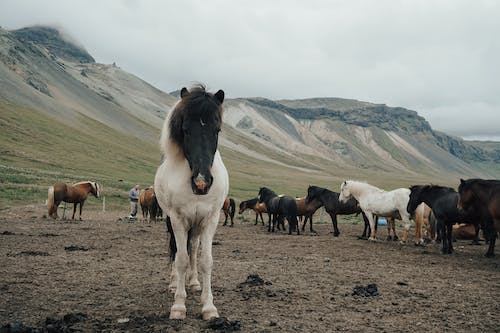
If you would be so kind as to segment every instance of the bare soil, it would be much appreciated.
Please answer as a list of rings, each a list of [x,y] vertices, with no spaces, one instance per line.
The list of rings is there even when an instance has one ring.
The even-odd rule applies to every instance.
[[[219,226],[214,242],[213,294],[220,315],[239,322],[242,332],[399,332],[403,331],[498,332],[500,308],[500,253],[493,259],[485,259],[486,246],[471,246],[469,241],[459,241],[454,244],[456,252],[451,255],[440,255],[438,245],[430,245],[425,248],[385,241],[373,242],[356,239],[361,232],[361,225],[341,225],[341,235],[337,238],[332,237],[330,224],[315,225],[318,235],[305,234],[300,236],[281,233],[270,234],[264,227],[242,222],[238,218],[234,228]],[[71,331],[138,332],[213,332],[200,317],[199,293],[188,292],[186,321],[173,321],[167,318],[174,298],[168,291],[169,268],[165,224],[129,223],[116,220],[125,213],[94,213],[84,210],[85,221],[53,221],[42,217],[43,209],[36,208],[5,212],[0,220],[0,325],[4,330],[24,328],[55,329]],[[385,236],[385,228],[380,226],[379,237]],[[352,296],[359,290],[367,296]],[[226,331],[234,326],[226,325]]]

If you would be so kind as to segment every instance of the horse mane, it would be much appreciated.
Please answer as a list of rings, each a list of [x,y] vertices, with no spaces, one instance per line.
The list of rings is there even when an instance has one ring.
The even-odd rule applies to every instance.
[[[94,187],[93,183],[95,182],[89,181],[82,181],[72,184],[74,186],[86,184],[90,184],[93,188]]]
[[[359,181],[353,180],[346,180],[345,183],[358,184],[364,187],[369,188],[373,190],[375,190],[379,192],[386,192],[386,191],[382,189],[370,184],[366,182]]]
[[[251,198],[253,199],[246,200],[246,201],[249,206],[253,206],[258,202],[258,198]]]
[[[416,185],[410,186],[410,190],[413,190],[418,189],[421,191],[440,190],[442,190],[448,192],[456,192],[456,190],[455,189],[450,187],[432,184],[428,184],[430,185]]]
[[[222,111],[221,104],[217,102],[217,98],[213,98],[214,94],[207,92],[205,86],[202,84],[196,84],[189,89],[183,88],[181,92],[181,99],[167,117],[162,132],[160,145],[163,152],[166,152],[167,139],[169,139],[178,146],[182,151],[184,137],[183,124],[184,114],[189,113],[193,115],[193,117],[200,117],[211,113],[217,123],[220,125],[222,121]],[[218,112],[213,112],[214,109]]]

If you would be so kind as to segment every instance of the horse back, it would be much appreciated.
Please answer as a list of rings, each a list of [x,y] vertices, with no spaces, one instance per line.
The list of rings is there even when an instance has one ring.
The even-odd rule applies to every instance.
[[[283,215],[290,216],[296,216],[297,214],[297,204],[296,199],[290,196],[281,196],[283,197],[279,197],[279,204],[278,213]]]

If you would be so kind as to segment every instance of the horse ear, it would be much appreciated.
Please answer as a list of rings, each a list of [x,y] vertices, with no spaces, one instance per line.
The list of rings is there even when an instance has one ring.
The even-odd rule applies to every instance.
[[[190,94],[187,88],[185,87],[184,86],[181,90],[181,91],[180,95],[182,99],[186,97]]]
[[[222,104],[224,99],[225,94],[223,90],[219,90],[219,91],[216,92],[218,93],[215,93],[214,97],[218,100],[220,104]]]
[[[463,184],[465,182],[461,177],[460,179],[460,183]]]

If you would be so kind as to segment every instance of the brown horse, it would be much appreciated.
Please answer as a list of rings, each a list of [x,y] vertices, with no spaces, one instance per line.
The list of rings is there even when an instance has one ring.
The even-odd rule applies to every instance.
[[[323,206],[322,202],[316,198],[309,200],[311,201],[306,202],[306,198],[296,198],[297,208],[297,217],[304,217],[302,228],[304,232],[308,219],[310,223],[310,232],[315,233],[312,226],[313,220],[312,222],[312,217],[319,208]]]
[[[262,213],[267,213],[267,208],[265,204],[266,203],[260,203],[258,202],[258,198],[254,198],[252,199],[246,200],[241,202],[239,206],[239,214],[242,214],[245,210],[250,209],[252,209],[256,214],[255,225],[257,225],[258,221],[258,217],[260,216],[262,224],[263,225],[265,225],[263,220]]]
[[[148,214],[149,216],[149,222],[153,221],[156,222],[157,218],[162,216],[162,210],[159,205],[153,188],[149,186],[149,188],[142,190],[139,195],[139,203],[141,207],[142,212],[144,221],[148,220]]]
[[[75,218],[76,209],[78,204],[80,205],[79,218],[81,220],[82,207],[89,193],[92,193],[98,199],[100,192],[100,187],[96,182],[86,181],[82,181],[72,185],[61,182],[58,182],[49,188],[47,204],[48,208],[48,216],[55,219],[58,218],[57,211],[59,204],[63,201],[69,203],[74,203],[72,219]]]
[[[231,221],[231,225],[229,226],[233,227],[234,225],[235,206],[235,202],[233,198],[226,198],[225,200],[222,209],[225,215],[225,221],[222,226],[228,225],[227,224],[228,217],[230,217]]]
[[[487,257],[494,257],[494,250],[497,236],[497,232],[500,232],[500,180],[494,180],[472,179],[465,180],[461,179],[458,191],[459,196],[457,206],[461,210],[472,212],[477,216],[484,230],[484,234],[489,242],[489,247],[485,255]]]

